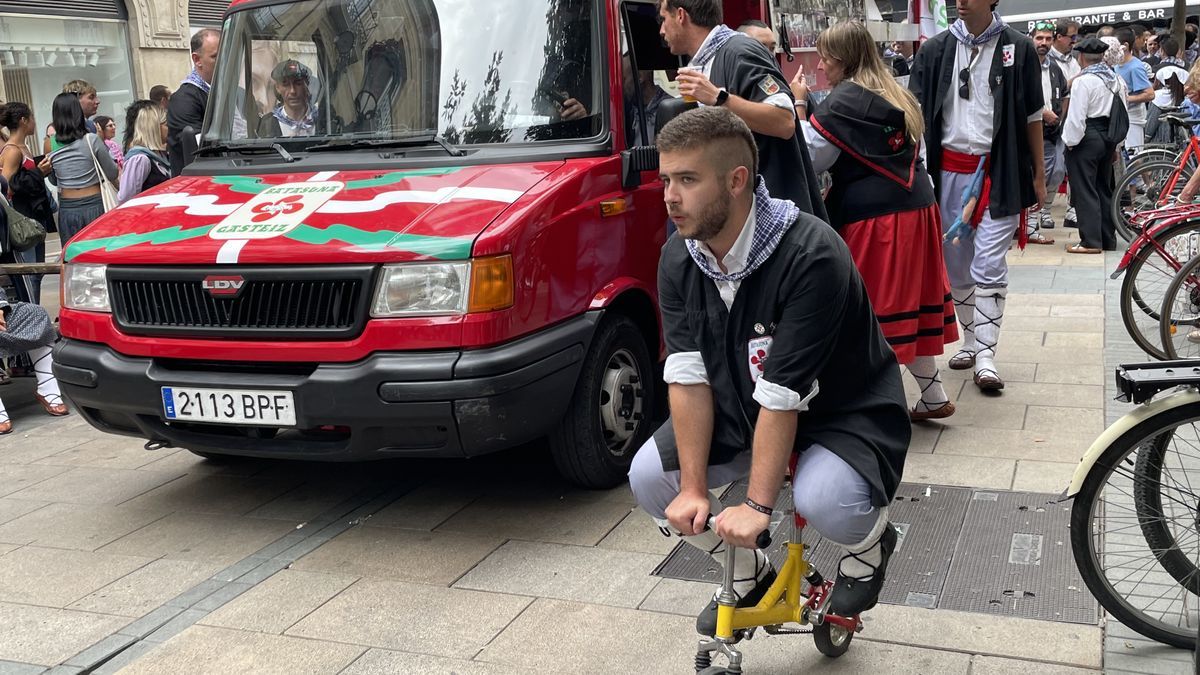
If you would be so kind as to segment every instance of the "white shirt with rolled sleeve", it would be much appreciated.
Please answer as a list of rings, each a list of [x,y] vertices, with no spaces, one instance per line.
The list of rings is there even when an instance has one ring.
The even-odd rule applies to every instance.
[[[775,411],[804,411],[808,409],[808,404],[819,392],[819,383],[815,381],[807,394],[803,395],[787,388],[767,381],[765,377],[758,377],[753,399],[763,408]],[[700,351],[672,353],[667,358],[664,367],[664,381],[668,384],[690,385],[709,384],[706,366]],[[705,243],[700,243],[699,249],[714,269],[724,269],[727,274],[733,274],[745,267],[756,227],[756,199],[741,233],[720,264]],[[715,285],[727,309],[731,309],[741,281],[727,281],[711,280]]]
[[[1111,85],[1097,75],[1083,74],[1076,79],[1071,90],[1071,104],[1068,110],[1066,119],[1063,124],[1062,139],[1065,146],[1069,148],[1078,145],[1085,133],[1087,119],[1107,117],[1111,109],[1114,86],[1119,88],[1122,99],[1126,98],[1124,80],[1118,76]]]
[[[989,82],[992,65],[999,39],[998,35],[990,41],[980,46],[977,57],[972,64],[971,48],[955,39],[956,51],[952,85],[948,88],[943,122],[944,128],[942,145],[954,151],[975,156],[982,156],[990,153],[994,136],[994,102]],[[959,73],[964,69],[969,69],[969,98],[965,99],[958,94],[961,84]],[[1028,116],[1027,123],[1041,121],[1041,110]],[[1004,70],[1012,72],[1012,67]]]

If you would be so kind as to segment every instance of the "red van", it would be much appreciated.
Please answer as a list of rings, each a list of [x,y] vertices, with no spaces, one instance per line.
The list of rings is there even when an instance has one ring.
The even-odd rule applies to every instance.
[[[653,153],[629,149],[652,138],[655,73],[679,66],[658,39],[655,2],[580,0],[234,0],[225,20],[218,64],[195,159],[182,176],[124,203],[85,229],[66,249],[55,374],[75,407],[95,428],[201,454],[351,461],[397,457],[470,457],[547,437],[562,475],[583,486],[618,484],[656,417],[660,332],[656,304],[656,264],[667,230]]]

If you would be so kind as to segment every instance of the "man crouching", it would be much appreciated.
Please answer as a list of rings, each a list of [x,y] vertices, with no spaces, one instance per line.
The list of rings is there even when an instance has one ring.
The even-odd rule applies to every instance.
[[[724,543],[753,550],[756,536],[766,529],[792,455],[798,453],[793,482],[795,510],[825,537],[845,547],[830,608],[841,617],[859,614],[875,605],[898,537],[886,514],[899,483],[911,433],[898,365],[872,312],[866,291],[845,244],[831,227],[788,202],[771,198],[757,172],[757,151],[750,129],[737,116],[717,106],[686,112],[665,126],[657,138],[666,206],[679,231],[664,246],[658,280],[667,358],[664,377],[669,387],[671,417],[638,452],[630,470],[631,487],[639,503],[661,526],[714,556],[723,553]],[[734,573],[739,608],[756,605],[776,576],[761,549],[736,557]],[[750,474],[747,501],[725,510],[708,490]],[[712,636],[716,629],[715,599],[697,618],[697,631]],[[718,513],[716,532],[704,529],[709,513]]]

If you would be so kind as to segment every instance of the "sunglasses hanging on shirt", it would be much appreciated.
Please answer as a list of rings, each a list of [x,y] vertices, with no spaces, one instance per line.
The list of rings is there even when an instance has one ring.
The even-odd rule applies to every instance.
[[[959,72],[959,86],[958,93],[959,97],[965,100],[970,100],[970,79],[971,73],[977,64],[981,51],[978,46],[972,46],[971,50],[969,64]]]

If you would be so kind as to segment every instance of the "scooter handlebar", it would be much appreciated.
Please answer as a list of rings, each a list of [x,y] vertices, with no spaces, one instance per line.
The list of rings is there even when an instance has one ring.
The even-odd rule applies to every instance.
[[[764,529],[757,537],[755,541],[756,547],[760,549],[765,549],[771,546],[772,540],[769,529]],[[715,526],[716,516],[710,515],[706,522],[706,529],[715,530]]]

